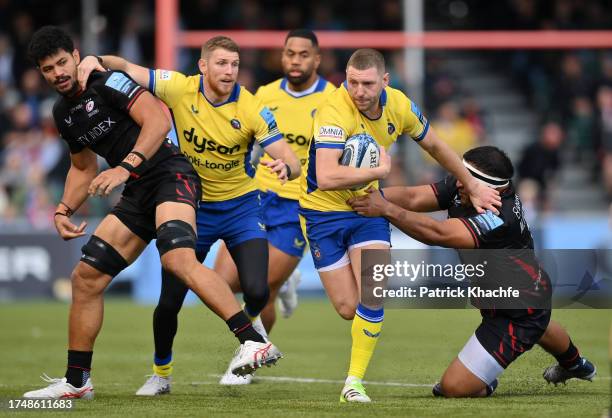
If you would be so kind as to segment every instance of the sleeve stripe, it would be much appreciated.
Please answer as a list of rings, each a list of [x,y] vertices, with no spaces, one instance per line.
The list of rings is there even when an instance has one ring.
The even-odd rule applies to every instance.
[[[427,122],[421,134],[415,138],[413,138],[414,141],[419,142],[424,139],[428,131],[429,127],[429,120],[427,120]]]
[[[149,78],[148,89],[151,93],[155,94],[155,70],[153,69],[149,69]]]
[[[135,102],[138,97],[146,91],[145,89],[141,88],[134,96],[127,105],[125,109],[129,111],[132,106]]]
[[[434,183],[430,184],[431,188],[432,188],[435,195],[437,198],[439,195],[439,193],[437,188]]]
[[[283,138],[282,134],[279,133],[271,137],[266,138],[260,141],[258,141],[260,145],[260,146],[265,147]]]
[[[463,222],[466,227],[470,233],[474,241],[476,248],[480,247],[479,246],[479,242],[475,233],[473,230],[473,229],[469,224],[464,218],[456,218]]]
[[[323,143],[317,142],[319,143],[315,143],[315,149],[323,148],[336,149],[344,149],[344,143]]]

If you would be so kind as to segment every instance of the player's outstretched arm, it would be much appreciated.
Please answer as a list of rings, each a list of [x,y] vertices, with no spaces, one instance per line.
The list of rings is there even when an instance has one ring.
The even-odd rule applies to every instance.
[[[141,86],[147,88],[149,84],[149,77],[150,72],[148,68],[132,63],[118,56],[105,55],[100,57],[102,61],[101,63],[96,56],[88,56],[83,59],[78,66],[78,74],[77,79],[82,89],[85,89],[89,76],[92,71],[106,71],[106,69],[116,70],[125,72]]]
[[[464,186],[469,195],[474,208],[480,213],[490,210],[496,214],[500,214],[496,207],[501,207],[501,199],[499,192],[482,184],[473,177],[464,166],[459,158],[451,148],[434,133],[430,128],[424,139],[418,143],[426,151],[444,168],[455,176]]]
[[[440,210],[438,201],[430,185],[423,185],[419,186],[401,186],[389,187],[382,189],[382,191],[386,200],[406,210],[418,212],[432,212]]]
[[[272,143],[264,147],[265,152],[274,160],[272,161],[261,162],[265,165],[274,173],[278,176],[279,180],[283,183],[288,180],[299,178],[301,169],[300,161],[287,143],[283,139]]]
[[[338,162],[342,154],[342,150],[334,148],[318,148],[316,151],[316,171],[318,188],[323,191],[336,190],[343,190],[361,184],[386,178],[390,171],[391,167],[391,159],[384,148],[380,146],[380,163],[378,167],[372,168],[360,168],[344,166]]]
[[[434,245],[452,248],[461,248],[468,249],[475,248],[476,244],[470,232],[461,220],[455,218],[439,221],[428,216],[404,209],[384,198],[378,190],[368,189],[366,196],[351,199],[349,203],[358,214],[371,217],[383,216],[403,232],[415,239],[429,245]]]
[[[54,217],[55,226],[60,236],[65,240],[67,240],[81,236],[85,234],[84,230],[86,226],[86,222],[82,222],[78,227],[69,220],[70,216],[77,210],[88,197],[88,186],[97,173],[97,156],[90,150],[85,147],[82,151],[70,155],[71,161],[71,165],[66,178],[63,196],[56,209]]]

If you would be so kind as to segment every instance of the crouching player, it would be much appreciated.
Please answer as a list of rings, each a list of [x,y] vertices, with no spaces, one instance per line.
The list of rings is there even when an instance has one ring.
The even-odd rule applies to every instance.
[[[489,212],[479,215],[471,204],[460,181],[450,175],[436,184],[412,187],[391,187],[383,190],[384,198],[378,191],[370,190],[368,195],[351,199],[351,205],[359,214],[367,216],[383,216],[408,235],[424,243],[458,249],[463,261],[467,249],[492,249],[533,250],[533,240],[528,226],[524,218],[521,201],[516,194],[511,181],[514,171],[511,161],[500,149],[490,146],[483,146],[465,152],[463,163],[472,175],[488,186],[499,191],[503,203],[499,215]],[[449,397],[479,397],[491,395],[497,386],[497,378],[511,363],[537,343],[556,358],[559,363],[545,369],[543,376],[546,381],[557,384],[572,378],[590,380],[597,374],[594,365],[580,355],[567,333],[558,323],[550,320],[551,309],[481,309],[482,321],[457,357],[452,362],[433,389],[434,395]],[[532,284],[531,293],[550,293],[550,281],[544,270],[539,277],[536,266],[511,255],[512,251],[500,253],[504,260],[495,260],[495,264],[508,266],[513,269],[512,280],[520,284]],[[447,209],[449,218],[443,222],[415,212],[431,212]]]
[[[189,162],[165,137],[170,127],[166,117],[153,96],[122,72],[92,73],[84,91],[77,84],[77,68],[80,58],[71,38],[59,28],[45,27],[34,34],[28,52],[47,82],[61,95],[54,107],[54,118],[60,134],[70,147],[71,166],[65,182],[64,194],[55,214],[55,225],[61,237],[67,240],[85,235],[85,221],[76,227],[69,218],[89,196],[106,196],[116,187],[126,183],[121,200],[103,220],[82,250],[82,257],[72,273],[72,301],[69,319],[68,365],[65,377],[60,379],[46,378],[50,386],[23,394],[28,398],[93,398],[94,392],[90,375],[94,343],[103,321],[103,293],[113,277],[135,260],[151,239],[156,238],[162,265],[178,277],[197,294],[206,305],[225,321],[244,347],[249,346],[231,366],[236,373],[247,373],[264,364],[275,362],[279,354],[275,346],[265,341],[253,328],[249,319],[239,306],[227,284],[216,273],[200,264],[195,256],[196,234],[194,230],[197,204],[200,194],[200,182]],[[97,175],[97,155],[106,159],[111,168]]]

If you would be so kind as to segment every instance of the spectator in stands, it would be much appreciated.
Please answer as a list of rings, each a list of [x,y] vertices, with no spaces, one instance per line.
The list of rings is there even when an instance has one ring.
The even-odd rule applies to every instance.
[[[602,177],[606,193],[609,200],[612,201],[612,87],[603,85],[599,88],[597,96],[598,112],[596,123],[596,139],[598,143],[599,153],[602,169]]]
[[[560,125],[556,122],[547,122],[541,129],[540,139],[525,148],[522,154],[518,168],[518,172],[520,180],[530,179],[535,181],[539,186],[539,197],[540,207],[546,211],[549,207],[549,200],[550,190],[553,186],[555,176],[561,165],[560,152],[560,147],[563,141],[564,133]]]

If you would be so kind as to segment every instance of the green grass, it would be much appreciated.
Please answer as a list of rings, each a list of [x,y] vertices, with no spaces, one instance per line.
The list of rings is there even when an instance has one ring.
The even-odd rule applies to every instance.
[[[304,383],[259,381],[247,387],[224,387],[217,385],[217,375],[223,372],[237,344],[224,324],[201,306],[185,308],[181,314],[175,349],[174,387],[172,395],[151,399],[136,398],[133,394],[149,373],[152,354],[151,307],[137,306],[128,301],[111,300],[107,302],[105,323],[96,345],[93,365],[96,399],[91,402],[80,401],[75,408],[79,416],[256,416],[275,417],[298,416],[406,416],[556,417],[600,417],[610,403],[610,370],[607,355],[611,311],[579,310],[555,311],[553,318],[563,323],[582,352],[598,365],[599,377],[595,382],[571,381],[565,386],[546,385],[541,376],[542,369],[554,361],[538,347],[523,356],[504,373],[495,396],[491,398],[458,400],[434,399],[429,387],[405,386],[365,385],[374,403],[367,405],[338,405],[341,383]],[[472,333],[479,320],[477,310],[387,310],[383,333],[366,378],[374,382],[395,382],[428,385],[435,382]],[[24,392],[44,385],[37,377],[42,372],[55,376],[62,376],[65,364],[67,305],[56,303],[0,304],[0,352],[3,356],[0,371],[0,399],[17,398]],[[347,368],[350,345],[350,324],[339,319],[326,300],[310,299],[303,301],[291,320],[280,319],[272,335],[274,341],[287,355],[278,366],[258,372],[258,376],[281,376],[337,380],[343,379]],[[40,416],[43,412],[18,414],[18,416]]]

